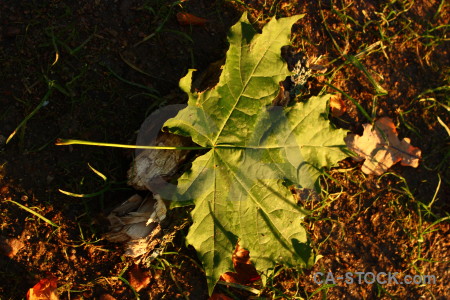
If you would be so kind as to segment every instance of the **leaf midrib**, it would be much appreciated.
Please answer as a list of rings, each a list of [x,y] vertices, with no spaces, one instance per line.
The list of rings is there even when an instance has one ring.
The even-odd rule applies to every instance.
[[[228,171],[235,179],[241,186],[246,192],[248,196],[249,195],[255,206],[255,207],[259,207],[267,217],[267,218],[270,222],[273,228],[275,228],[279,234],[278,236],[284,237],[283,238],[285,246],[284,248],[288,251],[292,253],[292,255],[296,255],[296,253],[291,250],[289,246],[288,248],[289,243],[288,238],[284,236],[284,235],[280,229],[274,224],[270,218],[271,213],[268,212],[258,201],[250,191],[250,190],[242,181],[227,163],[227,161],[220,157],[219,153],[215,151],[215,153],[226,166]],[[214,175],[216,178],[216,170],[214,170]]]
[[[253,75],[256,69],[257,69],[261,62],[264,58],[269,49],[272,45],[272,43],[270,43],[264,51],[263,55],[260,58],[250,74],[251,74],[247,80],[240,93],[228,115],[220,129],[215,137],[213,145],[215,145],[225,127],[229,120],[237,105],[241,100],[243,95],[247,88],[250,81],[253,77]],[[242,56],[242,50],[243,48],[241,44],[241,49],[239,57],[239,64],[241,64]],[[280,35],[283,31],[284,30],[279,30],[278,35],[277,33],[277,38],[272,40],[277,40]],[[259,35],[253,39],[252,38],[252,42],[256,42],[256,40],[262,35]],[[242,75],[240,71],[239,73],[241,80],[241,84],[242,82]],[[227,82],[227,87],[229,86],[229,82]],[[249,45],[251,44],[247,44],[245,45]]]

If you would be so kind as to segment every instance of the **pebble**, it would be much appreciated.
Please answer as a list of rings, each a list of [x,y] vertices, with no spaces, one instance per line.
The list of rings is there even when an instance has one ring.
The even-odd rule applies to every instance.
[[[22,242],[18,239],[14,238],[10,239],[4,239],[0,235],[0,254],[7,256],[10,258],[14,257],[17,252],[24,246]]]
[[[117,298],[115,298],[109,294],[103,294],[100,296],[100,300],[114,300]]]
[[[49,184],[53,181],[55,177],[51,175],[48,175],[46,178],[47,184]]]

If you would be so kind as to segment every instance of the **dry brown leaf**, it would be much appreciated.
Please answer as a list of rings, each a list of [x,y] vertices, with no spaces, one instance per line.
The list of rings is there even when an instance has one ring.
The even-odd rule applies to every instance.
[[[184,26],[189,25],[196,25],[201,26],[205,25],[208,21],[209,20],[184,12],[178,12],[176,16],[179,24]]]
[[[177,14],[177,20],[179,24],[184,26],[189,25],[196,25],[201,26],[205,25],[208,21],[207,19],[201,18],[185,12],[180,12],[178,13]]]
[[[287,106],[291,99],[290,98],[290,94],[288,90],[287,92],[284,86],[281,81],[280,86],[280,90],[276,98],[272,101],[272,105],[275,106]]]
[[[330,98],[330,103],[331,113],[333,117],[339,117],[343,115],[347,110],[347,108],[345,104],[340,95],[335,95]]]
[[[404,166],[410,166],[415,168],[418,166],[421,155],[421,150],[411,145],[408,137],[400,141],[397,135],[396,128],[391,118],[383,117],[376,121],[374,131],[371,124],[363,124],[364,130],[362,137],[355,134],[349,134],[345,140],[349,149],[355,152],[358,156],[356,160],[365,160],[361,170],[366,174],[371,174],[380,175],[387,171],[391,166],[399,162]]]
[[[160,196],[156,194],[152,197],[150,194],[144,199],[140,196],[136,194],[131,197],[126,201],[112,211],[107,218],[110,224],[110,231],[103,236],[111,242],[126,242],[126,248],[125,255],[135,257],[145,254],[149,236],[158,228],[160,222],[165,219],[167,211],[166,205]]]
[[[220,280],[227,282],[243,284],[247,284],[256,281],[260,279],[260,277],[257,271],[251,262],[249,253],[246,249],[242,248],[237,244],[234,252],[232,258],[234,268],[236,272],[227,272],[222,275]]]
[[[129,273],[129,282],[136,292],[138,292],[142,289],[148,286],[150,279],[149,273],[142,270],[138,265],[134,264],[130,270]]]
[[[150,195],[143,199],[138,195],[134,195],[128,199],[128,200],[112,211],[110,215],[107,217],[110,223],[110,231],[105,236],[105,238],[112,242],[125,242],[131,240],[136,240],[148,236],[152,231],[156,225],[150,223],[157,223],[165,218],[166,208],[164,203],[161,198],[157,195],[153,197]]]
[[[59,298],[56,293],[57,285],[57,278],[51,275],[46,278],[40,280],[33,288],[29,289],[26,296],[28,300],[58,300]]]

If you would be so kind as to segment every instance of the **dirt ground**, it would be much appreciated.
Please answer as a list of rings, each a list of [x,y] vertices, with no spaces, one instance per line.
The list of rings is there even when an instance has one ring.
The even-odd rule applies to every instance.
[[[370,122],[355,105],[355,101],[374,118],[388,116],[394,120],[400,137],[410,137],[413,145],[422,149],[422,161],[417,169],[396,165],[382,176],[365,175],[360,170],[361,164],[348,159],[327,173],[331,176],[320,179],[323,191],[319,197],[303,204],[314,213],[305,221],[314,250],[322,256],[311,270],[301,270],[279,266],[264,288],[258,281],[253,287],[261,291],[260,296],[239,288],[216,287],[217,292],[233,299],[420,299],[447,299],[450,294],[449,253],[449,167],[450,139],[443,123],[449,125],[450,85],[450,59],[448,34],[449,4],[444,1],[260,1],[190,0],[184,1],[140,0],[93,1],[0,1],[0,299],[23,299],[30,288],[41,279],[53,274],[58,280],[60,299],[133,299],[137,297],[129,285],[133,261],[123,255],[123,245],[105,241],[102,237],[108,228],[104,216],[136,191],[126,185],[128,169],[133,158],[132,150],[81,146],[54,146],[57,137],[130,144],[134,144],[140,124],[154,109],[168,104],[183,103],[187,100],[177,86],[189,68],[204,70],[212,63],[224,57],[227,48],[226,33],[244,11],[259,30],[270,18],[306,14],[292,29],[292,46],[309,57],[322,56],[320,63],[330,71],[309,81],[309,96],[323,89],[333,93],[340,92],[348,111],[341,117],[331,119],[336,126],[361,134],[362,124]],[[208,299],[205,277],[193,248],[185,246],[187,228],[180,230],[159,260],[144,272],[149,280],[138,293],[140,299]],[[377,284],[317,284],[313,277],[317,272],[343,275],[347,272],[398,272],[399,276],[410,275],[436,275],[436,283],[427,285]],[[210,20],[203,26],[181,26],[176,17],[177,12],[187,12]],[[380,96],[362,69],[351,63],[350,56],[356,56],[374,80],[388,92]],[[81,194],[98,193],[94,197],[80,198],[63,195],[58,189]],[[30,117],[7,145],[5,140],[30,113]],[[60,227],[53,226],[20,206],[33,210]],[[88,163],[107,177],[106,182],[89,169]]]

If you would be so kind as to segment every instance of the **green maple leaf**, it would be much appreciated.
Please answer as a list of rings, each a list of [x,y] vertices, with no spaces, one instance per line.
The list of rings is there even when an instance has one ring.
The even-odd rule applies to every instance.
[[[192,70],[180,82],[180,86],[189,96],[188,106],[164,124],[173,133],[191,136],[194,142],[210,150],[193,162],[191,169],[179,178],[175,201],[194,201],[195,207],[192,213],[193,222],[186,241],[194,246],[205,269],[210,293],[222,274],[233,269],[231,256],[238,241],[240,246],[250,251],[251,260],[258,270],[268,270],[278,263],[306,267],[313,263],[314,255],[308,245],[307,233],[300,223],[306,212],[297,206],[290,191],[283,183],[293,183],[305,188],[313,189],[323,167],[330,167],[347,156],[343,153],[345,131],[332,129],[326,117],[328,96],[312,97],[306,104],[298,103],[291,107],[268,107],[279,92],[279,83],[290,74],[280,55],[280,48],[289,43],[291,27],[301,16],[271,20],[263,29],[262,34],[257,34],[244,15],[239,22],[232,27],[228,35],[229,48],[219,83],[213,88],[201,93],[191,93]]]

